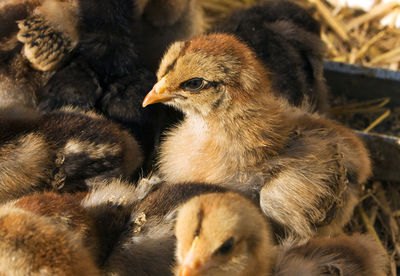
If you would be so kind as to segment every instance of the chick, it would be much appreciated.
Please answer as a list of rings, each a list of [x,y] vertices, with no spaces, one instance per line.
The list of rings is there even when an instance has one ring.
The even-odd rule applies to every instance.
[[[67,58],[78,43],[77,23],[78,19],[77,12],[76,1],[68,1],[46,0],[34,10],[32,15],[18,22],[18,26],[20,30],[17,36],[18,40],[24,44],[23,52],[25,56],[31,63],[34,68],[44,71],[55,69],[61,65],[63,61]]]
[[[140,165],[142,160],[141,150],[136,140],[127,131],[116,124],[93,112],[84,112],[75,108],[67,107],[57,111],[43,115],[43,122],[38,129],[39,132],[43,132],[48,140],[55,144],[58,152],[58,155],[61,159],[60,169],[64,171],[66,179],[65,181],[66,187],[70,181],[76,183],[89,180],[98,177],[124,177],[129,178]]]
[[[323,75],[323,60],[325,48],[320,36],[320,28],[318,22],[302,8],[288,1],[274,0],[261,5],[234,13],[226,23],[216,28],[218,31],[231,33],[236,35],[251,47],[273,76],[270,81],[273,89],[288,99],[290,103],[299,106],[306,104],[311,105],[313,109],[323,113],[328,111],[327,87]]]
[[[249,200],[237,194],[229,192],[220,194],[209,194],[197,196],[186,203],[179,209],[175,230],[177,241],[175,275],[184,276],[191,276],[210,275],[217,276],[228,275],[232,276],[247,275],[261,276],[270,275],[349,275],[384,275],[386,260],[383,251],[373,239],[367,236],[357,235],[350,237],[343,237],[319,239],[311,239],[302,244],[275,245],[272,237],[271,228],[260,210]]]
[[[52,190],[73,192],[79,190],[86,190],[91,184],[92,179],[110,177],[131,177],[135,170],[140,165],[142,158],[140,147],[127,131],[122,129],[117,125],[92,112],[83,112],[77,109],[68,108],[42,115],[31,110],[17,109],[6,109],[0,112],[0,125],[1,129],[0,142],[0,201],[10,200],[35,191]]]
[[[81,237],[63,225],[55,222],[50,218],[17,208],[3,205],[0,209],[0,275],[92,275],[94,276],[101,275],[90,253],[84,246]]]
[[[139,34],[134,28],[142,24],[138,4],[133,0],[103,1],[99,2],[93,1],[78,1],[77,5],[79,17],[77,25],[79,36],[79,45],[75,51],[72,61],[56,72],[43,88],[39,89],[39,109],[45,111],[57,109],[67,104],[79,107],[86,110],[95,110],[103,114],[107,117],[122,124],[130,130],[142,147],[145,159],[145,173],[151,169],[154,148],[157,144],[161,131],[165,126],[166,108],[156,106],[151,110],[144,110],[140,107],[143,98],[156,79],[155,74],[143,64],[145,60],[137,46],[137,40],[143,42],[141,36],[153,37],[151,32]],[[157,42],[152,38],[148,38],[148,43],[161,49],[156,59],[161,58],[161,51],[165,51],[166,45],[159,46],[161,42]],[[171,0],[163,4],[168,6]],[[148,8],[153,3],[146,3]],[[178,24],[166,29],[182,25]]]
[[[18,27],[15,21],[22,20],[32,14],[36,7],[41,4],[42,0],[3,0],[0,4],[0,53],[15,48],[18,43],[17,36],[18,31]]]
[[[23,44],[22,54],[31,62],[31,66],[39,70],[45,71],[55,69],[60,66],[65,59],[76,46],[78,42],[77,23],[78,18],[77,13],[76,1],[71,0],[43,0],[14,1],[6,1],[0,9],[2,27],[0,30],[0,51],[6,52],[16,48],[20,48],[18,41]]]
[[[82,1],[78,0],[78,6],[79,20],[78,24],[79,34],[79,52],[81,55],[81,59],[85,59],[88,64],[106,81],[118,77],[124,76],[136,69],[135,64],[138,59],[138,53],[133,38],[133,29],[135,6],[134,0],[110,0],[100,1],[88,0]]]
[[[43,135],[36,131],[40,123],[41,117],[37,112],[31,109],[24,109],[20,107],[9,107],[0,109],[0,198],[0,202],[2,202],[19,197],[23,195],[31,193],[37,189],[51,187],[50,183],[52,176],[53,161],[56,154]]]
[[[303,237],[309,237],[318,232],[328,234],[338,232],[350,218],[362,185],[371,173],[370,160],[363,144],[350,130],[321,116],[290,105],[286,100],[278,96],[271,83],[272,76],[249,48],[232,35],[224,34],[202,35],[189,41],[174,43],[165,55],[158,71],[158,81],[143,101],[143,106],[158,102],[163,102],[183,111],[185,115],[184,121],[169,132],[160,147],[159,173],[169,183],[190,182],[204,182],[231,187],[248,195],[259,202],[265,214],[288,231]]]
[[[40,216],[45,216],[52,219],[57,224],[63,225],[82,239],[83,244],[91,254],[96,262],[99,263],[101,254],[100,250],[101,246],[97,228],[95,226],[94,220],[85,209],[81,206],[81,202],[86,194],[81,192],[75,193],[71,193],[43,192],[25,196],[5,204],[10,207],[15,207],[23,210],[28,211]]]
[[[155,74],[144,68],[138,68],[135,72],[128,76],[120,78],[106,87],[104,94],[99,101],[97,107],[107,117],[119,123],[131,131],[132,134],[139,142],[143,151],[144,159],[142,168],[145,176],[151,170],[154,158],[154,148],[158,145],[158,141],[162,131],[168,122],[166,118],[167,114],[171,112],[163,106],[159,105],[148,110],[141,108],[141,103],[143,99],[156,80]]]
[[[165,51],[170,44],[178,40],[187,39],[202,33],[204,28],[203,18],[201,10],[196,0],[136,0],[135,3],[137,12],[136,19],[134,26],[134,37],[143,61],[148,68],[155,71]]]
[[[0,101],[1,106],[18,104],[30,107],[36,107],[38,99],[38,90],[45,85],[54,73],[54,71],[48,71],[58,68],[69,57],[70,53],[77,44],[74,17],[64,10],[72,10],[72,1],[43,0],[36,0],[26,1],[10,0],[4,2],[0,7]]]
[[[205,193],[226,191],[221,187],[212,185],[191,183],[187,184],[167,185],[163,184],[156,190],[152,192],[142,200],[138,201],[131,210],[130,217],[113,250],[106,264],[106,270],[109,275],[171,275],[170,267],[173,263],[174,255],[174,246],[175,242],[174,231],[176,212],[179,205],[194,196]]]
[[[5,107],[17,105],[33,108],[36,107],[38,100],[38,89],[46,84],[53,74],[53,72],[41,72],[36,70],[31,67],[29,62],[21,53],[21,45],[18,44],[10,49],[5,51],[0,50],[0,107]]]
[[[96,104],[101,98],[104,92],[103,88],[100,82],[100,78],[98,75],[85,61],[81,60],[78,57],[55,72],[47,82],[37,90],[38,98],[38,109],[42,111],[47,112],[61,108],[67,105],[78,107],[84,110],[96,110]]]
[[[16,105],[23,106],[30,108],[36,108],[38,101],[38,89],[47,83],[47,82],[51,77],[53,73],[51,72],[39,72],[30,67],[29,63],[21,54],[13,52],[4,60],[0,60],[0,108],[12,106]]]
[[[81,206],[94,222],[95,227],[99,241],[99,247],[98,251],[99,259],[99,264],[103,265],[108,258],[119,237],[124,230],[129,219],[130,213],[136,201],[140,199],[141,195],[132,183],[116,178],[108,178],[103,180],[93,182],[92,188],[81,202]]]
[[[340,236],[333,238],[317,238],[311,239],[304,243],[298,244],[291,242],[283,244],[279,249],[274,270],[274,275],[284,276],[297,275],[366,275],[387,275],[387,255],[372,236],[357,234],[350,236]]]

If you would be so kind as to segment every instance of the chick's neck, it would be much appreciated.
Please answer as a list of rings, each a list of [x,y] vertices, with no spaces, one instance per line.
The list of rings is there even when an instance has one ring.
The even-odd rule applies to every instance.
[[[289,119],[285,112],[288,108],[288,104],[284,101],[276,98],[271,92],[266,92],[259,89],[260,92],[252,94],[258,96],[249,98],[232,99],[230,107],[210,115],[205,118],[205,122],[209,127],[210,132],[216,132],[212,134],[216,142],[220,141],[224,145],[230,145],[230,149],[242,154],[250,153],[256,156],[257,161],[261,162],[267,158],[277,155],[285,148],[292,128],[288,123]]]

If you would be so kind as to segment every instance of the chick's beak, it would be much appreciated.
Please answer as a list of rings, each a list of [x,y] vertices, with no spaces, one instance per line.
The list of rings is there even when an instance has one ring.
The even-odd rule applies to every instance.
[[[160,81],[155,84],[153,88],[146,96],[143,101],[142,106],[145,107],[148,105],[160,102],[165,102],[170,100],[175,97],[174,96],[167,93],[166,84],[165,85],[165,80],[163,77]]]
[[[186,255],[184,259],[183,263],[179,270],[179,276],[195,276],[200,275],[199,271],[200,272],[202,264],[196,255],[196,249],[198,242],[198,238],[197,236],[194,240],[190,249]]]

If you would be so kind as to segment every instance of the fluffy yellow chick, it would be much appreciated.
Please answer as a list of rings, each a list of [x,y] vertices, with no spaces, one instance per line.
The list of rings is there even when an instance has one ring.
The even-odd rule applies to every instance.
[[[177,218],[175,231],[177,240],[175,276],[250,276],[256,276],[277,275],[281,276],[308,275],[334,275],[353,276],[384,275],[386,260],[383,252],[373,239],[367,236],[358,235],[333,238],[311,239],[302,243],[294,243],[283,245],[275,245],[272,238],[271,228],[260,210],[249,200],[237,194],[229,192],[216,194],[212,193],[198,196],[185,203],[180,209]]]

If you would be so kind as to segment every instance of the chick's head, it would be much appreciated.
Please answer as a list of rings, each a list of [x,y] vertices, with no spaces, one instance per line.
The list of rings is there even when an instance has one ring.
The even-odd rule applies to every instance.
[[[256,92],[269,87],[268,81],[265,70],[256,58],[254,53],[243,43],[238,40],[235,36],[226,34],[210,34],[200,36],[191,40],[173,43],[162,59],[157,75],[158,81],[143,102],[143,106],[158,102],[163,102],[173,106],[187,114],[196,113],[205,116],[218,109],[225,109],[229,106],[235,105],[236,102],[245,102],[252,98]]]
[[[268,225],[259,210],[248,200],[234,193],[226,193],[224,194],[206,194],[194,198],[180,208],[175,231],[177,239],[176,255],[177,265],[175,269],[176,275],[187,276],[212,275],[216,276],[229,275],[266,275],[270,267],[270,263],[273,247],[272,237]],[[263,264],[261,268],[259,264]]]

